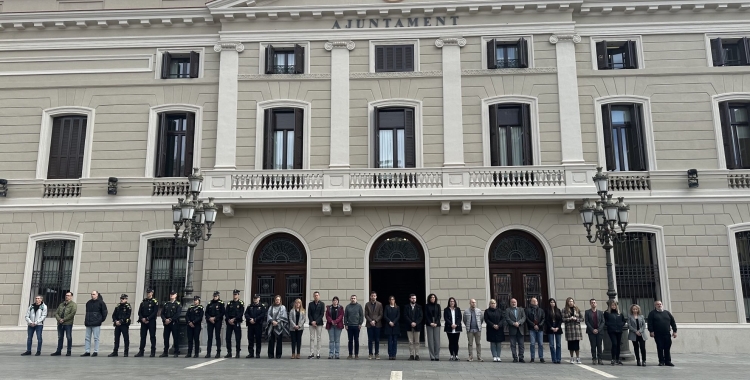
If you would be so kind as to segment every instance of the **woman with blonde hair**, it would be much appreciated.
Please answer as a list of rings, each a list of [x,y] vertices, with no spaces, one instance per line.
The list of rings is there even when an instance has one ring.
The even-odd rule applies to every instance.
[[[645,319],[641,312],[640,305],[634,304],[630,307],[630,312],[628,318],[628,331],[629,329],[628,339],[632,342],[638,366],[646,366],[646,357],[645,342],[648,338],[645,327]]]
[[[300,354],[302,337],[304,325],[306,322],[306,314],[300,298],[297,298],[294,302],[293,306],[289,312],[290,332],[292,355],[291,359],[300,359]]]
[[[570,364],[581,364],[579,353],[580,353],[580,340],[582,340],[581,320],[584,319],[580,310],[575,304],[573,297],[567,297],[562,314],[564,325],[565,336],[570,354]],[[575,360],[573,356],[574,352],[576,356]]]
[[[617,301],[610,300],[608,310],[604,314],[605,326],[611,342],[611,365],[623,365],[620,359],[620,348],[623,329],[627,322],[623,314],[620,312]]]

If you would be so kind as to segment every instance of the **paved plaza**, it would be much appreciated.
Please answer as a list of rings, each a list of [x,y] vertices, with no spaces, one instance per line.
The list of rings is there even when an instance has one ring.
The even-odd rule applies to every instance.
[[[171,379],[188,378],[192,379],[247,378],[279,378],[301,380],[316,380],[329,379],[342,380],[381,379],[385,380],[494,379],[502,378],[515,379],[584,379],[591,380],[612,378],[631,379],[747,379],[750,366],[745,356],[709,355],[677,355],[674,359],[676,368],[658,367],[654,360],[648,368],[637,367],[632,361],[624,366],[588,366],[589,360],[583,360],[584,365],[539,363],[513,364],[509,350],[504,350],[503,363],[483,362],[451,362],[446,359],[436,362],[425,360],[418,362],[408,361],[403,355],[396,361],[366,359],[367,355],[357,361],[349,360],[308,359],[290,360],[288,349],[283,359],[270,360],[265,357],[257,359],[245,359],[246,352],[242,353],[242,359],[135,358],[131,357],[106,358],[111,351],[111,345],[103,346],[99,358],[80,357],[84,347],[74,345],[72,357],[49,357],[52,351],[44,350],[42,356],[19,356],[25,349],[20,345],[0,345],[0,379],[23,379],[27,378],[59,380],[108,379],[112,378],[131,379],[143,377],[165,376]],[[404,346],[402,352],[408,352],[408,348]]]

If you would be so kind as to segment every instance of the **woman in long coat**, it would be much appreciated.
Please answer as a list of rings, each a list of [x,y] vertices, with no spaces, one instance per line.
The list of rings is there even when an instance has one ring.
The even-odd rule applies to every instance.
[[[572,364],[576,363],[579,364],[581,363],[579,354],[580,350],[580,342],[582,338],[581,322],[583,316],[579,308],[575,304],[573,297],[568,297],[566,300],[565,306],[562,312],[564,325],[565,336],[570,354],[570,363]],[[576,356],[575,361],[573,356],[574,352]]]
[[[505,339],[505,326],[506,324],[504,316],[504,310],[499,309],[496,300],[490,299],[489,306],[485,311],[484,316],[484,320],[486,324],[486,338],[489,343],[494,362],[501,362],[500,355],[501,357],[501,344]]]
[[[646,366],[646,357],[645,342],[648,338],[649,334],[646,332],[645,323],[645,319],[641,312],[640,306],[636,304],[633,304],[630,309],[630,313],[628,317],[629,340],[632,341],[634,351],[638,366]]]
[[[277,294],[274,299],[274,305],[269,306],[267,314],[267,332],[269,345],[268,348],[268,358],[274,358],[274,344],[275,346],[275,358],[280,359],[282,355],[282,339],[284,335],[289,336],[289,321],[287,311],[284,305],[281,304],[281,297]]]
[[[397,353],[398,338],[400,334],[400,328],[399,324],[400,316],[400,309],[396,304],[394,296],[389,296],[389,302],[387,306],[385,306],[383,314],[383,325],[384,333],[388,338],[388,352],[389,360],[395,360]]]

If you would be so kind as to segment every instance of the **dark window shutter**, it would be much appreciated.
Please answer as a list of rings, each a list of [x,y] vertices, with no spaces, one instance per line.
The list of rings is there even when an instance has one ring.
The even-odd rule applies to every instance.
[[[68,164],[68,168],[66,178],[76,179],[81,178],[82,174],[83,158],[85,147],[85,118],[75,117],[73,118],[69,118],[69,122],[71,130]]]
[[[416,153],[415,130],[414,109],[408,108],[404,109],[405,125],[404,139],[405,155],[405,168],[416,168]]]
[[[711,39],[712,56],[713,62],[713,66],[717,67],[720,66],[724,66],[725,64],[723,45],[722,38],[717,38],[712,40]]]
[[[500,166],[499,151],[499,144],[497,112],[497,105],[490,105],[489,108],[489,119],[490,152],[491,166]]]
[[[158,115],[160,116],[158,139],[157,151],[157,155],[155,175],[157,177],[163,177],[167,176],[166,170],[167,154],[167,132],[168,128],[167,121],[167,113],[162,113]]]
[[[637,42],[630,40],[626,42],[626,51],[624,59],[625,61],[623,66],[627,69],[638,69],[638,65]]]
[[[263,169],[268,170],[273,169],[273,165],[274,135],[274,113],[272,109],[265,109],[264,112],[264,141],[263,164]]]
[[[266,48],[266,71],[265,69],[266,74],[272,74],[275,72],[274,67],[275,64],[274,59],[274,55],[275,50],[273,46],[269,44]]]
[[[747,37],[743,37],[738,41],[738,45],[739,55],[741,65],[750,65],[750,42]]]
[[[62,158],[60,153],[63,151],[62,130],[62,118],[53,118],[53,125],[51,135],[47,179],[57,179],[62,178],[60,173],[61,173],[60,167]]]
[[[616,170],[616,166],[614,154],[613,138],[612,134],[611,111],[611,104],[607,104],[602,106],[603,136],[605,152],[606,164],[606,170],[611,171]]]
[[[303,143],[304,135],[303,131],[304,125],[304,109],[295,108],[294,111],[295,122],[294,131],[294,156],[293,169],[302,169],[303,163]]]
[[[170,53],[165,51],[162,56],[161,78],[162,79],[167,79],[169,78],[171,62],[171,57]]]
[[[643,118],[642,105],[638,104],[634,104],[631,109],[633,124],[633,132],[627,146],[630,162],[629,169],[632,171],[645,171],[646,169],[645,145],[643,137]]]
[[[405,56],[406,54],[404,46],[394,46],[390,48],[393,50],[394,62],[393,67],[393,71],[400,72],[406,71],[406,67]]]
[[[48,165],[48,179],[77,179],[82,177],[83,163],[85,148],[86,126],[87,118],[78,116],[57,117],[53,120],[53,124],[50,143],[50,153]]]
[[[724,102],[719,104],[721,125],[722,129],[722,137],[727,169],[737,169],[737,164],[735,146],[731,124],[730,111],[729,102]]]
[[[415,70],[414,65],[414,45],[407,45],[402,47],[403,54],[404,58],[404,69],[401,71],[412,72]]]
[[[185,152],[185,161],[183,177],[184,175],[186,177],[192,174],[194,158],[195,127],[195,113],[187,113],[186,118]]]
[[[524,38],[520,38],[517,42],[518,66],[520,68],[529,68],[529,64],[528,41]]]
[[[386,64],[385,63],[385,57],[386,53],[385,51],[386,47],[382,46],[376,46],[375,51],[375,70],[376,72],[380,72],[385,71]]]
[[[495,39],[487,41],[487,69],[497,69],[497,43]]]
[[[385,62],[384,71],[390,72],[391,71],[395,71],[395,47],[393,46],[386,46],[385,48],[384,46],[385,56]]]
[[[531,137],[530,112],[530,107],[527,103],[520,106],[521,114],[521,121],[523,129],[522,133],[523,153],[523,165],[533,165],[532,141]]]
[[[190,69],[190,78],[198,78],[199,76],[200,54],[196,52],[192,51],[190,53],[190,63],[189,61]]]
[[[597,65],[599,70],[604,70],[609,69],[608,61],[607,46],[607,41],[600,41],[596,43],[596,51]]]
[[[295,68],[295,74],[303,74],[305,66],[305,54],[304,49],[302,46],[295,44],[294,48]]]
[[[380,159],[379,136],[380,125],[379,124],[379,108],[375,106],[373,114],[373,124],[374,138],[373,142],[374,152],[373,156],[374,158],[374,167],[379,169]]]

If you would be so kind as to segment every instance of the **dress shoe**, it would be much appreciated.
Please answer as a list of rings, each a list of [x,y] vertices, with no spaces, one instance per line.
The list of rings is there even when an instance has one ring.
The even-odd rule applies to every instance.
[[[643,365],[645,368],[646,364],[646,361],[643,361],[642,363],[642,367]]]
[[[135,356],[136,357],[142,357],[144,356],[144,352],[143,351],[139,351]]]
[[[525,360],[522,358],[520,358],[519,361],[519,363],[525,363]],[[535,361],[533,359],[532,358],[531,362]]]
[[[211,353],[209,352],[203,357],[206,358],[211,358]]]
[[[410,355],[408,359],[409,360],[414,360],[414,355]],[[30,355],[30,352],[29,353]]]
[[[540,363],[545,363],[545,360],[542,358],[539,359]]]
[[[245,357],[248,358],[252,358],[255,356],[253,354],[249,354]]]
[[[35,354],[35,356],[40,356],[41,354],[40,350],[39,352],[38,350]]]
[[[664,366],[664,364],[665,363],[661,362],[660,361],[659,366]]]
[[[184,357],[187,358],[192,358],[193,355],[192,352],[188,352],[188,354]]]
[[[83,354],[79,356],[84,357],[88,357],[92,355],[88,352],[86,352]]]
[[[128,351],[125,351],[123,355],[124,357],[128,357]]]
[[[61,352],[59,351],[57,351],[51,354],[49,355],[52,356],[61,356]]]
[[[31,351],[25,351],[25,352],[20,355],[22,356],[30,356],[32,354]]]
[[[603,365],[603,363],[601,359],[598,359],[597,362],[598,365]]]
[[[360,359],[359,358],[358,355],[355,355],[354,358],[356,360]]]
[[[674,364],[671,362],[667,362],[666,361],[665,366],[674,367]]]
[[[240,352],[238,351],[237,353],[236,351],[235,358],[238,358],[239,360],[240,356]]]
[[[233,356],[231,352],[230,352],[223,357],[225,358],[232,358]]]
[[[415,361],[419,361],[420,359],[419,355],[415,355],[414,359]]]
[[[174,352],[173,355],[174,358],[176,358],[181,354],[178,352]]]
[[[71,356],[71,352],[69,351],[68,351],[65,356],[71,357],[69,356]]]
[[[165,351],[160,355],[159,356],[160,358],[167,357],[168,357],[168,353],[169,352]]]
[[[155,351],[152,351],[149,356],[149,357],[153,357],[152,358],[156,356],[155,353]]]
[[[193,356],[193,358],[199,358],[199,354],[197,351]]]
[[[518,359],[514,358],[513,361],[513,363],[517,363],[518,361]]]
[[[97,351],[96,353],[95,351],[91,356],[93,357],[97,357],[98,355]]]
[[[214,358],[221,358],[221,356],[220,351],[217,351],[216,356],[215,354]]]
[[[118,355],[118,353],[116,352],[112,352],[112,353],[107,356],[110,357],[117,357]]]

